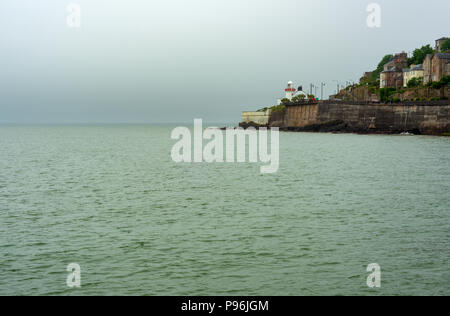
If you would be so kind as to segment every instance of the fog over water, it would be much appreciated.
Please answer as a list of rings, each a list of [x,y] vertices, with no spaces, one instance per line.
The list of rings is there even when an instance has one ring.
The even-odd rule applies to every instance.
[[[291,80],[306,87],[326,81],[325,96],[332,94],[336,88],[336,82],[357,81],[364,71],[372,70],[385,54],[414,49],[448,34],[448,18],[450,11],[450,2],[441,0],[421,1],[378,1],[382,9],[382,27],[374,29],[368,28],[366,7],[371,1],[299,0],[168,0],[140,1],[72,0],[82,7],[81,29],[73,29],[66,26],[66,7],[71,1],[49,0],[1,0],[0,5],[0,122],[44,123],[113,122],[190,122],[196,117],[209,121],[238,122],[242,111],[273,105],[282,94],[286,81]]]

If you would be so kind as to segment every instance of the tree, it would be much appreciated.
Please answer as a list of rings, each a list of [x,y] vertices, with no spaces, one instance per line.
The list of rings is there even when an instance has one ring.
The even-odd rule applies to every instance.
[[[441,46],[441,50],[442,52],[446,52],[446,51],[450,50],[450,39],[447,39],[447,40],[443,42]]]
[[[407,84],[408,88],[412,88],[420,86],[422,84],[423,78],[419,77],[415,77],[411,79],[410,79]]]
[[[383,58],[379,63],[376,70],[372,72],[370,77],[372,80],[373,81],[377,81],[375,80],[379,79],[381,73],[384,69],[385,64],[386,64],[395,56],[391,55],[387,55],[383,57]]]
[[[450,75],[445,75],[447,76],[444,76],[441,80],[442,85],[450,85]]]
[[[446,75],[448,76],[444,76],[440,81],[436,82],[432,82],[431,85],[434,89],[439,89],[445,86],[450,85],[450,75]]]
[[[284,105],[292,103],[290,102],[292,101],[287,98],[283,98],[281,101],[281,103]]]
[[[434,52],[433,48],[429,45],[425,45],[427,46],[422,46],[421,48],[417,49],[414,50],[413,55],[412,57],[408,59],[408,64],[410,65],[414,64],[416,65],[421,64],[424,62],[425,58],[428,54],[432,54]]]
[[[303,100],[307,97],[305,95],[301,94],[298,95],[294,97],[293,96],[292,102],[294,102],[295,103],[305,101]]]
[[[380,101],[384,102],[388,100],[392,95],[396,93],[396,89],[394,88],[381,88],[379,91],[380,97]]]

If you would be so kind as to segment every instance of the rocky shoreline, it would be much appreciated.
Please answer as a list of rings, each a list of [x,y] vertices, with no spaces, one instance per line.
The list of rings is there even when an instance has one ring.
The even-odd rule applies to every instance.
[[[339,134],[339,133],[368,134],[391,135],[399,135],[403,134],[416,135],[423,135],[419,129],[403,130],[382,130],[366,128],[359,126],[353,126],[341,120],[336,120],[338,121],[334,121],[322,124],[314,124],[302,127],[280,127],[279,130],[285,132],[297,132],[320,133],[334,133]],[[249,123],[240,123],[239,127],[246,129],[250,127],[253,127],[257,129],[262,128],[271,128],[267,125],[259,125],[255,123],[251,122]],[[449,136],[448,134],[443,136]]]

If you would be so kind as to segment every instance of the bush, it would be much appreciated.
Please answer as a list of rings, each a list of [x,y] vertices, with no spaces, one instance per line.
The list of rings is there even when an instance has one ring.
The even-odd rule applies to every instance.
[[[423,79],[422,77],[415,77],[410,80],[409,80],[407,84],[408,88],[412,88],[417,87],[421,85],[422,85]]]
[[[428,54],[432,54],[434,52],[433,48],[429,45],[425,45],[427,46],[421,46],[423,47],[414,50],[413,55],[412,57],[408,59],[408,65],[414,64],[418,65],[423,63],[425,58]]]
[[[283,98],[281,101],[282,105],[288,105],[292,102],[287,98]]]
[[[272,113],[284,110],[285,109],[285,105],[281,104],[282,105],[274,106],[270,108]]]
[[[441,51],[444,52],[450,50],[450,39],[446,39],[448,40],[444,41],[441,47]]]
[[[446,75],[448,76],[444,76],[440,81],[440,83],[443,85],[441,86],[445,86],[450,85],[450,75]]]
[[[306,97],[305,95],[301,94],[298,95],[294,97],[293,96],[292,102],[296,102],[295,103],[304,101]]]
[[[433,82],[432,84],[432,88],[435,89],[440,89],[442,86],[440,81],[438,82]]]
[[[385,64],[386,64],[395,56],[391,55],[385,55],[379,63],[376,70],[373,71],[370,76],[371,81],[375,81],[379,80],[381,72],[383,71]]]
[[[450,85],[450,75],[446,75],[448,76],[444,76],[440,81],[431,82],[427,84],[428,87],[432,87],[434,89],[439,89],[446,86]]]
[[[394,88],[381,88],[379,91],[380,97],[380,101],[387,101],[392,95],[396,93],[396,89]]]

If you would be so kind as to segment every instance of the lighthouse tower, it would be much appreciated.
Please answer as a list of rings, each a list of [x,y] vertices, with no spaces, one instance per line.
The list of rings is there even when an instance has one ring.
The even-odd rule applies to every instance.
[[[289,81],[288,84],[287,88],[285,90],[286,94],[286,98],[290,100],[292,99],[297,90],[295,89],[292,81]]]

